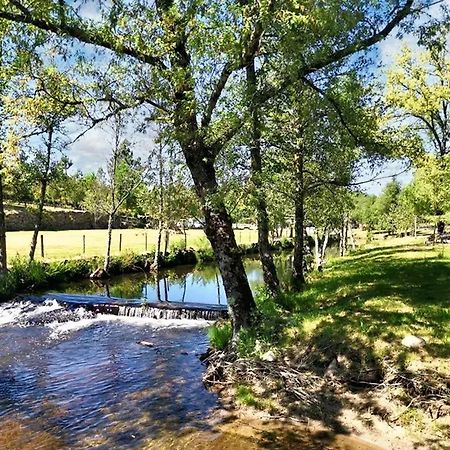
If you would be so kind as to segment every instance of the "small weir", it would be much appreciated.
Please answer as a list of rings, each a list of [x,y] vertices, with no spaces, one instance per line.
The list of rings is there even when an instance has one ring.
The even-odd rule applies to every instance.
[[[215,320],[227,318],[228,314],[227,307],[223,305],[211,305],[203,304],[166,302],[148,304],[138,300],[126,300],[119,298],[88,295],[48,294],[38,298],[25,297],[24,300],[29,299],[35,302],[41,300],[48,301],[55,300],[60,304],[68,308],[83,308],[93,313],[140,318],[163,319],[173,320],[174,319],[186,319],[193,320],[197,319],[208,320]]]

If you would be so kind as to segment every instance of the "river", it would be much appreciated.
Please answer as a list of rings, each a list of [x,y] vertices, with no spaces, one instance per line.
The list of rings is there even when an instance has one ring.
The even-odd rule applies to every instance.
[[[174,320],[127,317],[93,313],[81,308],[67,308],[51,298],[41,302],[13,302],[0,305],[0,450],[106,449],[222,449],[305,448],[364,449],[375,448],[352,438],[327,434],[315,434],[308,429],[270,423],[233,421],[220,422],[222,411],[216,395],[206,390],[201,381],[203,368],[198,356],[207,349],[206,320]],[[115,278],[106,285],[89,282],[73,283],[58,287],[57,292],[75,294],[89,300],[89,295],[119,297],[149,303],[157,301],[221,304],[226,302],[220,277],[215,267],[209,266],[202,269],[182,268],[165,272],[158,281],[143,274]],[[257,260],[246,260],[246,267],[254,290],[260,284],[262,275]],[[278,265],[290,266],[285,257]],[[151,342],[152,346],[142,346],[141,341]]]

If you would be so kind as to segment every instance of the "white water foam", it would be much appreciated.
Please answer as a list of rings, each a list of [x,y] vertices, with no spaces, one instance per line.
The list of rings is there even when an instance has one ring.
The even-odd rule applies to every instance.
[[[55,300],[47,300],[40,304],[37,304],[27,301],[7,303],[0,306],[0,326],[3,326],[16,323],[27,320],[45,313],[62,309],[63,307]]]
[[[170,328],[204,328],[213,324],[213,321],[198,319],[165,319],[141,318],[103,314],[99,314],[94,317],[82,317],[81,315],[79,320],[73,320],[65,322],[59,322],[57,321],[46,324],[52,331],[49,337],[54,339],[62,336],[100,323],[109,322],[121,323],[134,326],[148,326],[155,330]],[[81,310],[88,314],[83,308],[78,308]]]

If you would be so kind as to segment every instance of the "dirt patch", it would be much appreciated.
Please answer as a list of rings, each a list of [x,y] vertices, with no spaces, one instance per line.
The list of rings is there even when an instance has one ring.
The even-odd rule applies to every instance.
[[[320,355],[300,354],[293,358],[292,351],[286,351],[273,361],[239,358],[234,352],[213,352],[205,361],[208,365],[204,378],[205,384],[216,391],[232,405],[238,409],[263,410],[273,418],[290,418],[318,426],[323,426],[335,433],[355,435],[387,449],[437,449],[450,448],[450,381],[435,372],[423,371],[402,371],[388,361],[376,361],[369,359],[365,362],[351,360],[351,355],[336,354],[330,359],[325,356],[329,351],[325,351]],[[323,361],[319,371],[318,361]]]

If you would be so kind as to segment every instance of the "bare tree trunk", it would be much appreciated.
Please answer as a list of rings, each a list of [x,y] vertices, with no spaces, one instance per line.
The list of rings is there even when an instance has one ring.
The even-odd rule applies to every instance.
[[[279,282],[271,251],[269,239],[269,218],[267,210],[267,206],[263,190],[262,173],[261,134],[261,127],[258,108],[256,102],[257,81],[254,61],[253,58],[251,62],[247,67],[247,83],[250,96],[250,109],[252,120],[252,142],[250,148],[253,189],[252,192],[255,199],[257,216],[259,253],[263,271],[263,277],[265,284],[271,295],[275,296],[279,291]]]
[[[304,261],[305,257],[304,252],[304,158],[302,148],[297,148],[294,157],[294,167],[296,175],[296,190],[294,203],[295,209],[295,221],[294,226],[295,230],[294,245],[293,272],[293,289],[298,291],[302,289],[305,283],[304,268]]]
[[[111,180],[110,193],[111,197],[108,220],[108,226],[107,237],[106,250],[104,264],[103,268],[104,272],[108,273],[110,265],[111,254],[112,231],[114,224],[114,220],[117,209],[116,206],[116,179],[118,159],[119,155],[120,139],[120,123],[119,125],[120,118],[118,119],[116,118],[115,140],[112,158],[112,166],[110,176]]]
[[[348,230],[348,224],[347,219],[348,218],[344,217],[341,227],[340,234],[340,256],[342,257],[346,255],[347,253]]]
[[[168,228],[166,223],[165,233],[164,246],[164,255],[167,255],[168,253],[170,238],[170,232]]]
[[[7,258],[6,237],[6,224],[4,208],[3,183],[2,171],[2,167],[0,165],[0,273],[7,272]]]
[[[51,126],[48,131],[48,139],[46,147],[46,156],[44,170],[41,180],[41,186],[39,202],[37,215],[30,246],[29,259],[30,262],[34,260],[36,247],[37,247],[38,236],[41,228],[47,188],[48,183],[49,179],[51,156],[52,149],[53,145],[53,127]]]
[[[344,231],[343,229],[344,234],[344,238],[343,242],[344,248],[344,256],[347,255],[348,251],[348,219],[349,218],[345,217],[344,222]]]
[[[321,261],[323,262],[325,259],[326,250],[328,245],[329,237],[329,231],[327,227],[326,226],[324,233],[324,237],[321,250]]]
[[[417,216],[414,216],[414,237],[417,237]]]
[[[321,265],[321,259],[320,244],[320,240],[318,232],[316,226],[313,234],[315,246],[314,245],[315,251],[315,269],[318,271]]]
[[[350,239],[350,243],[353,251],[354,250],[356,249],[356,245],[353,232],[352,225],[351,221],[348,221],[348,231]]]
[[[158,228],[157,241],[156,243],[154,260],[152,269],[159,271],[160,267],[160,262],[159,257],[161,250],[161,245],[163,226],[164,202],[164,191],[163,180],[164,176],[163,153],[163,145],[161,141],[159,144],[158,160],[159,170],[159,199],[158,222]]]
[[[110,264],[111,256],[112,233],[114,219],[114,215],[113,211],[110,211],[108,218],[107,239],[105,258],[104,262],[103,271],[108,272]]]

